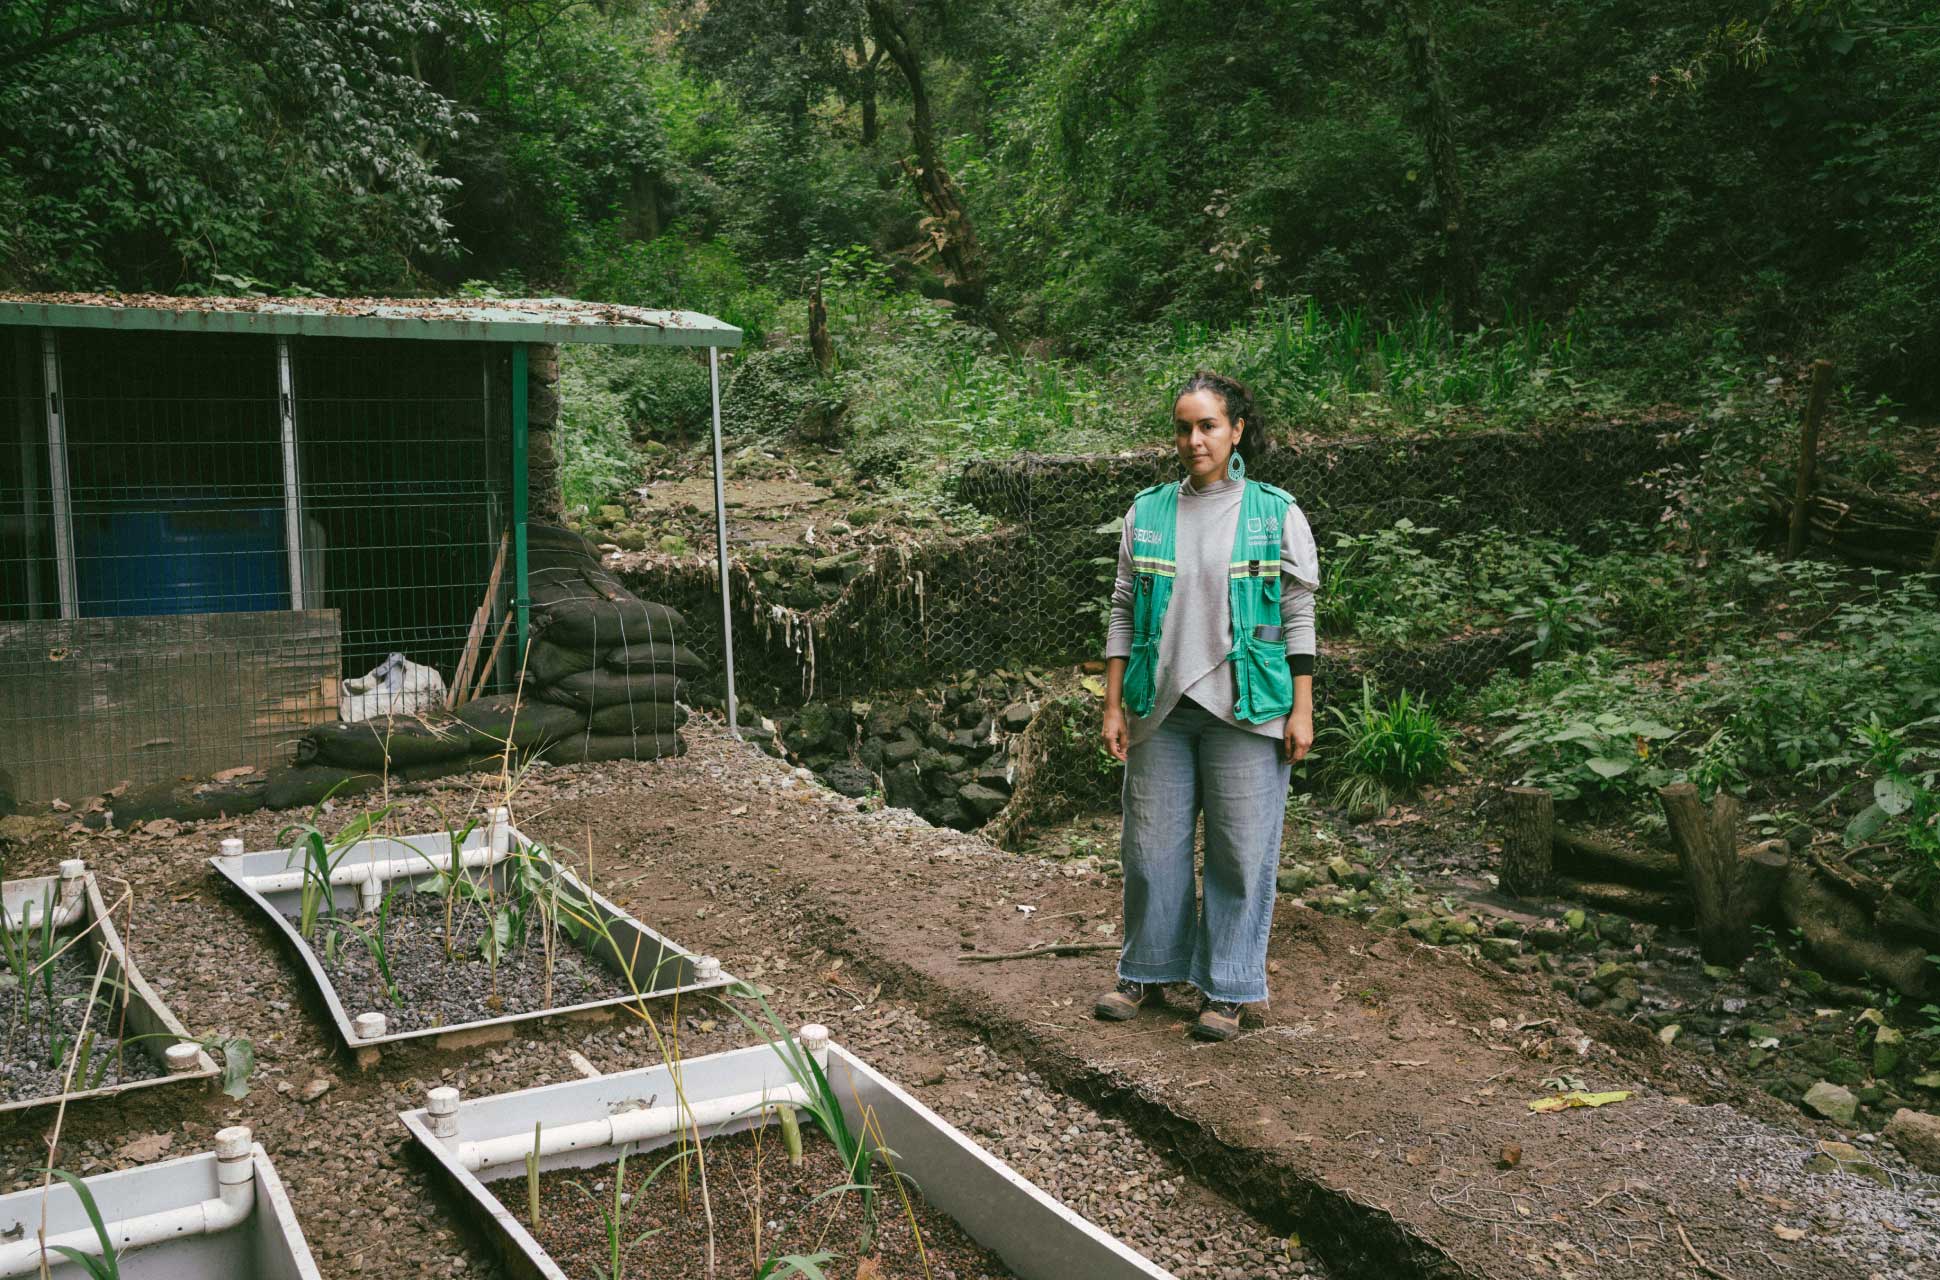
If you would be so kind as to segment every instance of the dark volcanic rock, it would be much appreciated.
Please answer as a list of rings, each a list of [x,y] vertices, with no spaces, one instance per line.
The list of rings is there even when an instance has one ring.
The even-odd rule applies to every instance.
[[[832,765],[822,772],[822,777],[830,788],[847,797],[858,798],[868,795],[876,789],[876,779],[871,771],[855,763],[843,761]]]

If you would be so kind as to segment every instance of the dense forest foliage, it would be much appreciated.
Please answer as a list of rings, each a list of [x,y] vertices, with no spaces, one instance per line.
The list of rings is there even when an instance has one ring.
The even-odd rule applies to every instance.
[[[1438,317],[1452,341],[1484,324],[1510,341],[1577,344],[1638,397],[1673,395],[1716,348],[1834,357],[1866,393],[1931,404],[1940,377],[1940,9],[1906,0],[782,0],[10,0],[0,11],[0,283],[13,288],[355,293],[437,291],[555,292],[712,311],[763,337],[790,323],[815,275],[940,299],[1002,349],[1090,361],[1154,326],[1223,326],[1316,304],[1332,325]]]

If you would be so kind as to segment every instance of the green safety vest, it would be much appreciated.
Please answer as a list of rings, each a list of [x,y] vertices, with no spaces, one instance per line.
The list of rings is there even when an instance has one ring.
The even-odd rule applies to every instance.
[[[1283,640],[1256,639],[1255,626],[1281,626],[1281,528],[1295,500],[1288,492],[1261,482],[1246,480],[1229,568],[1232,644],[1227,656],[1235,677],[1234,718],[1249,723],[1266,723],[1291,712],[1294,689]],[[1149,714],[1155,701],[1158,659],[1164,622],[1176,573],[1176,514],[1182,480],[1155,486],[1138,493],[1133,506],[1133,639],[1123,683],[1124,705],[1138,716]]]

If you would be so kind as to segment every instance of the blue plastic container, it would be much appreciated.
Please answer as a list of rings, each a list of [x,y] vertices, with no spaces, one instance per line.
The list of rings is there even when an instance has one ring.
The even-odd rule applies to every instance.
[[[75,537],[78,599],[81,616],[122,616],[283,610],[290,606],[282,507],[226,507],[210,496],[150,500],[139,510],[76,515]]]

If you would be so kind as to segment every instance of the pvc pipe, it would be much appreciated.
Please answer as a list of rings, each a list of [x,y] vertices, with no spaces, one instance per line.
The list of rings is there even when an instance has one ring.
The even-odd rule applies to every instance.
[[[823,1070],[827,1071],[830,1033],[826,1027],[816,1022],[802,1025],[797,1034],[797,1041],[801,1048],[809,1054]]]
[[[219,843],[219,854],[224,857],[239,857],[244,854],[245,848],[243,840],[231,837],[222,839]]]
[[[792,1082],[779,1088],[700,1101],[687,1108],[678,1105],[643,1108],[574,1124],[543,1127],[540,1133],[539,1152],[542,1157],[577,1150],[610,1147],[665,1137],[696,1126],[706,1130],[781,1105],[803,1106],[810,1098],[803,1086]],[[456,1154],[461,1166],[472,1172],[522,1162],[534,1147],[530,1134],[516,1134],[458,1144]]]
[[[121,1253],[185,1236],[213,1234],[237,1227],[251,1215],[255,1201],[254,1169],[251,1130],[240,1125],[217,1132],[215,1147],[219,1196],[157,1213],[105,1223],[116,1252]],[[53,1235],[45,1240],[27,1239],[0,1246],[0,1279],[38,1274],[44,1255],[50,1265],[64,1265],[55,1249],[66,1247],[95,1258],[103,1254],[99,1239],[91,1226]]]
[[[79,859],[66,859],[59,863],[59,889],[52,908],[52,921],[56,929],[67,928],[80,920],[86,909],[86,863]],[[45,926],[46,916],[36,923],[34,915],[35,902],[28,901],[23,904],[20,921],[8,921],[8,927],[22,930]]]
[[[361,898],[367,885],[376,887],[380,899],[383,885],[398,877],[450,871],[450,855],[418,854],[408,858],[389,858],[373,861],[340,863],[329,875],[332,886],[358,886]],[[306,872],[300,869],[240,877],[242,884],[259,893],[287,892],[302,889]],[[469,870],[491,867],[505,856],[504,852],[490,849],[476,849],[463,852],[458,863],[462,869]]]
[[[458,1089],[448,1086],[439,1086],[428,1091],[426,1110],[431,1122],[430,1126],[434,1136],[444,1139],[456,1138],[458,1131],[457,1112],[461,1096]]]
[[[512,849],[510,821],[510,811],[508,807],[499,806],[488,809],[488,846],[496,854],[510,853]]]

